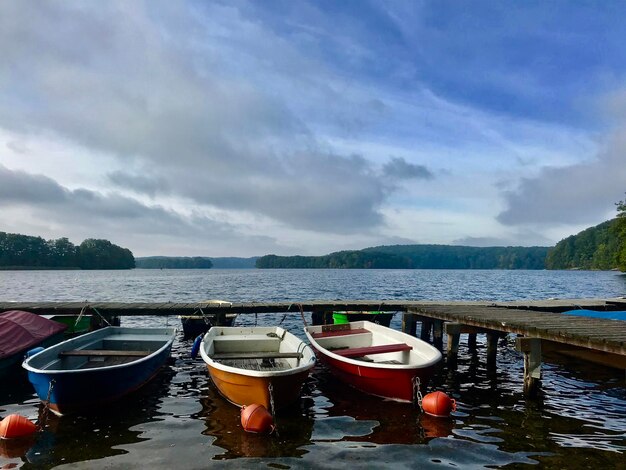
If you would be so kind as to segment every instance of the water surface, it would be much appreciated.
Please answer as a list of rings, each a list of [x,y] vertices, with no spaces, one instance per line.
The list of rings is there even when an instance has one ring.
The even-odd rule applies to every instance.
[[[223,466],[245,468],[498,468],[530,468],[539,464],[544,468],[624,468],[626,445],[626,390],[623,372],[555,357],[543,365],[543,394],[538,400],[528,401],[521,394],[523,365],[519,354],[514,351],[512,337],[502,340],[495,369],[486,369],[486,347],[480,337],[477,353],[469,353],[462,338],[457,371],[443,364],[430,388],[445,391],[457,400],[458,410],[451,419],[432,419],[410,406],[367,396],[337,382],[322,367],[317,367],[307,383],[300,403],[277,416],[278,434],[271,436],[248,434],[241,429],[238,409],[219,397],[202,364],[187,357],[192,344],[178,337],[171,361],[153,382],[117,405],[79,415],[49,419],[46,430],[20,449],[0,441],[0,464],[25,468],[202,468]],[[319,299],[351,299],[504,300],[562,298],[616,297],[626,295],[626,277],[613,272],[551,271],[355,270],[137,270],[129,271],[0,271],[0,301],[199,301],[216,298],[237,301],[296,301]],[[40,405],[24,377],[0,385],[0,416],[18,412],[36,420]],[[282,322],[284,327],[302,337],[300,317],[266,314],[239,316],[238,324],[266,324]],[[122,324],[157,326],[177,324],[177,318],[125,317]],[[399,329],[401,318],[397,313],[391,325]]]

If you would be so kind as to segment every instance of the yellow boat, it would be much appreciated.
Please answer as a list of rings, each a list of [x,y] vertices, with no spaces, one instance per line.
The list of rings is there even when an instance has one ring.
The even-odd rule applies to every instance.
[[[313,351],[307,344],[294,335],[279,327],[213,327],[205,335],[200,346],[200,353],[207,366],[211,378],[221,395],[237,406],[246,406],[254,403],[263,405],[269,410],[275,411],[292,403],[299,398],[303,384],[316,361]]]

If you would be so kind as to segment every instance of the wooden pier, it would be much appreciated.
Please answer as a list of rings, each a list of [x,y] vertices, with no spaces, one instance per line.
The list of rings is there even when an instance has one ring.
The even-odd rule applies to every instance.
[[[430,340],[442,350],[444,335],[447,335],[447,349],[448,365],[453,366],[457,355],[460,335],[468,334],[467,346],[471,350],[476,347],[476,334],[485,334],[487,339],[487,363],[495,364],[498,338],[512,333],[517,335],[516,348],[524,354],[524,392],[530,396],[535,394],[540,383],[542,352],[554,351],[626,370],[626,322],[620,321],[563,315],[559,312],[576,309],[611,311],[626,310],[626,298],[606,299],[556,299],[537,301],[495,302],[410,301],[392,300],[329,301],[220,303],[206,302],[183,303],[61,302],[0,302],[0,312],[11,310],[23,310],[45,315],[64,314],[77,315],[81,313],[107,316],[160,316],[206,314],[218,320],[228,313],[246,314],[273,313],[300,314],[306,312],[320,314],[336,311],[364,311],[403,312],[402,330],[408,333],[417,334],[416,322],[421,322],[421,339]]]

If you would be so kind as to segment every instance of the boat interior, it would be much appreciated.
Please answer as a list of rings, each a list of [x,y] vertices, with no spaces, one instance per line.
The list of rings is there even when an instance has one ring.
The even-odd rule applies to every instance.
[[[72,345],[74,349],[66,349],[52,348],[29,362],[31,366],[47,371],[58,370],[73,370],[103,367],[128,363],[149,355],[164,346],[168,341],[161,335],[130,334],[125,333],[96,338],[90,341]]]
[[[410,352],[413,348],[406,344],[388,339],[379,335],[375,335],[369,330],[362,328],[348,328],[344,325],[328,325],[319,332],[310,333],[319,346],[340,356],[366,362],[374,362],[378,364],[408,364],[411,358]]]
[[[233,334],[213,337],[208,346],[207,353],[213,361],[228,366],[247,370],[268,371],[288,370],[299,366],[303,355],[302,346],[298,352],[298,345],[294,345],[283,336],[278,336],[274,331],[269,333],[237,335]]]

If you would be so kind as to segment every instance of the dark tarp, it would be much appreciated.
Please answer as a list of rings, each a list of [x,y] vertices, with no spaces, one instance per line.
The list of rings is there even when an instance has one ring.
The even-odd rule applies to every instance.
[[[40,343],[47,338],[65,330],[67,326],[57,322],[49,320],[38,315],[23,311],[13,310],[0,314],[0,359],[7,357],[36,345]]]

